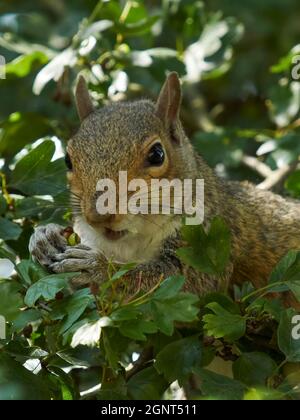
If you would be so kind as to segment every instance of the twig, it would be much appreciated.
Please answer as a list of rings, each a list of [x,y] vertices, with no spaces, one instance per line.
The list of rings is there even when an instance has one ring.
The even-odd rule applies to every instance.
[[[264,181],[257,185],[257,188],[265,190],[269,190],[273,188],[282,182],[283,182],[286,177],[294,170],[297,165],[297,163],[289,165],[284,165],[284,166],[272,172]]]
[[[273,173],[273,171],[263,162],[254,157],[245,155],[242,159],[242,162],[251,169],[254,170],[260,175],[265,178],[266,178],[270,177]]]
[[[0,172],[0,176],[1,182],[2,192],[5,199],[8,205],[12,205],[13,204],[13,200],[10,195],[8,190],[6,181],[6,177],[4,173]]]
[[[51,312],[52,310],[52,309],[48,307],[45,303],[41,302],[39,302],[38,305],[43,309],[48,312]]]
[[[153,348],[151,347],[146,347],[142,352],[139,358],[135,364],[133,366],[126,374],[126,380],[128,380],[137,373],[142,370],[149,361],[153,359]]]
[[[264,190],[269,190],[277,186],[284,181],[284,180],[297,166],[298,162],[295,162],[289,165],[285,165],[275,170],[270,169],[268,165],[256,158],[252,156],[244,155],[241,161],[248,167],[255,171],[261,176],[265,178],[262,182],[257,185],[257,188]]]

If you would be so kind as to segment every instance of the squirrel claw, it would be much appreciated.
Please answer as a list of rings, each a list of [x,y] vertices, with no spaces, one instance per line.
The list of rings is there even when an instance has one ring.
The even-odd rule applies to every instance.
[[[81,271],[88,271],[93,270],[97,267],[98,263],[95,259],[91,258],[85,258],[87,259],[79,258],[65,258],[60,261],[58,261],[54,263],[49,266],[50,270],[54,272],[55,273],[74,272]],[[65,257],[62,253],[61,255]]]
[[[50,224],[46,226],[40,226],[36,228],[34,234],[31,236],[29,244],[29,250],[33,257],[35,261],[39,262],[41,265],[48,266],[53,262],[53,256],[59,252],[63,252],[67,248],[67,243],[66,239],[62,236],[62,227],[58,225],[54,224]]]
[[[100,257],[98,253],[94,251],[87,247],[81,245],[73,247],[67,247],[63,253],[56,253],[53,257],[52,264],[48,267],[55,273],[83,271],[87,272],[94,271],[99,267],[100,263]]]
[[[96,258],[96,253],[91,250],[90,248],[78,246],[79,247],[67,247],[63,253],[58,253],[54,255],[54,259],[57,261],[63,261],[64,259],[68,259],[72,258],[77,259],[87,259]]]

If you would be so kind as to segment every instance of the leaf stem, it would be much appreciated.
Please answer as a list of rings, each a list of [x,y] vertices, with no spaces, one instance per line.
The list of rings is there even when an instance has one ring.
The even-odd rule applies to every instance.
[[[97,16],[101,9],[103,5],[103,0],[99,0],[97,4],[93,10],[91,14],[87,20],[86,26],[87,26],[93,22]]]
[[[267,292],[265,293],[263,293],[262,296],[266,294],[269,290],[270,289],[271,289],[275,286],[279,286],[284,284],[284,282],[275,282],[273,283],[268,285],[262,288],[255,290],[242,298],[241,302],[243,303],[249,299],[250,298],[254,296],[263,292]],[[261,297],[260,295],[259,297]]]
[[[2,172],[0,172],[1,182],[1,186],[3,195],[9,207],[13,202],[13,200],[10,195],[7,188],[6,177],[4,173]]]
[[[120,24],[124,24],[128,16],[130,11],[133,4],[132,0],[128,0],[125,5],[119,18],[119,22]],[[116,41],[117,39],[117,44],[121,44],[123,41],[123,35],[120,33],[118,33],[117,36]]]
[[[164,276],[161,276],[157,284],[151,289],[143,295],[133,300],[128,302],[128,305],[139,303],[139,304],[143,303],[143,300],[153,293],[160,285],[162,281],[163,277]]]
[[[80,25],[79,28],[78,32],[74,35],[72,43],[73,48],[77,48],[82,39],[81,38],[81,37],[87,27],[93,23],[101,9],[103,5],[103,0],[99,0],[92,12],[88,18],[83,20]]]

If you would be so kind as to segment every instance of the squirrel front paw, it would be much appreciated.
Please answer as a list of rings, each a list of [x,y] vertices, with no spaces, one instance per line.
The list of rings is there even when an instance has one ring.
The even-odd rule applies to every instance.
[[[67,247],[67,241],[64,235],[64,228],[61,226],[53,223],[45,226],[40,226],[36,228],[33,234],[30,239],[29,244],[29,251],[35,261],[39,263],[44,266],[49,266],[55,261],[54,256],[59,253],[64,252]]]
[[[88,247],[83,245],[78,245],[73,247],[67,247],[62,253],[58,253],[54,255],[53,262],[49,267],[53,272],[58,273],[66,272],[87,271],[94,271],[99,264],[98,257],[99,254]]]
[[[108,262],[104,255],[97,251],[95,251],[88,247],[83,245],[76,245],[78,246],[68,247],[61,253],[54,255],[52,264],[48,268],[55,273],[72,272],[81,272],[81,276],[79,278],[83,277],[90,281],[100,282],[104,280],[107,274]]]

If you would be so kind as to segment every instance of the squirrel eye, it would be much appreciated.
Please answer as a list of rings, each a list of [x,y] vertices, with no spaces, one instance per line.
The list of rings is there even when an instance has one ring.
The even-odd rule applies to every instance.
[[[165,153],[163,147],[160,143],[157,143],[153,145],[150,150],[147,158],[147,162],[151,165],[155,166],[159,166],[163,164],[165,157]]]
[[[70,169],[70,172],[73,168],[73,167],[70,156],[68,153],[66,153],[65,158],[65,163],[69,171]]]

